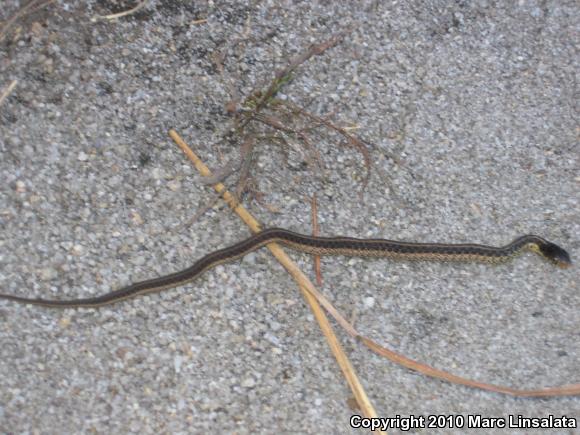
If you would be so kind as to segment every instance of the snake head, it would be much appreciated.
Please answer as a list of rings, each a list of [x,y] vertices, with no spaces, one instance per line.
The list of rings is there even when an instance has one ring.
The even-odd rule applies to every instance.
[[[572,263],[569,255],[567,251],[555,244],[550,242],[546,242],[538,246],[539,252],[546,258],[550,261],[557,266],[561,268],[566,268],[570,267]]]

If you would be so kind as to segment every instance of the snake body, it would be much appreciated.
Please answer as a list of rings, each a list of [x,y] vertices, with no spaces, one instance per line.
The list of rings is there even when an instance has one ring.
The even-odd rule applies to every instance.
[[[564,249],[555,244],[535,235],[523,235],[502,248],[476,244],[415,243],[380,239],[361,239],[345,237],[318,237],[305,235],[279,228],[270,228],[228,247],[210,253],[200,259],[191,266],[183,270],[163,276],[135,283],[99,296],[68,300],[53,300],[28,298],[5,294],[0,294],[0,299],[8,300],[20,303],[56,308],[97,307],[111,304],[137,296],[179,286],[192,281],[208,270],[220,264],[233,261],[270,243],[279,243],[301,252],[317,255],[338,255],[372,257],[384,257],[401,260],[457,261],[499,263],[507,261],[525,251],[531,251],[536,253],[558,266],[564,268],[571,265],[570,257]]]

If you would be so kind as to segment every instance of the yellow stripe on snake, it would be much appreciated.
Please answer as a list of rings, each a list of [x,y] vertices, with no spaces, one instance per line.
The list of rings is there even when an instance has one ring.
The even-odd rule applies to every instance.
[[[502,247],[497,247],[475,244],[452,244],[403,242],[383,239],[361,239],[345,237],[318,237],[305,235],[278,228],[272,228],[263,231],[233,245],[210,253],[200,259],[189,268],[164,276],[131,284],[127,286],[96,297],[67,300],[58,300],[36,299],[4,294],[0,294],[0,299],[54,308],[97,307],[114,303],[137,296],[179,286],[194,280],[208,270],[220,264],[233,261],[270,243],[276,242],[298,251],[316,255],[336,255],[374,257],[384,257],[399,260],[453,261],[498,263],[507,261],[525,251],[535,252],[557,266],[564,268],[571,265],[570,257],[564,249],[538,236],[532,235],[525,235]]]

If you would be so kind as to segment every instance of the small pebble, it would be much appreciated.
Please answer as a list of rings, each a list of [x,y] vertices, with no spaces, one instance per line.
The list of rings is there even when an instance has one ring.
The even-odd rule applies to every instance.
[[[72,247],[71,253],[76,256],[80,256],[83,255],[84,251],[84,249],[82,245],[76,244]]]
[[[59,321],[58,323],[61,328],[64,329],[71,325],[71,319],[68,317],[62,317]]]
[[[374,297],[366,297],[365,299],[364,297],[363,303],[366,308],[370,308],[374,307],[375,303],[376,302]]]
[[[142,225],[144,222],[144,221],[140,214],[134,211],[132,212],[131,213],[131,219],[134,224],[138,225]]]
[[[58,273],[56,269],[49,267],[44,267],[46,268],[41,268],[39,271],[39,275],[40,279],[44,281],[47,281],[58,278]]]
[[[251,377],[248,377],[242,381],[241,386],[245,388],[253,388],[256,384],[256,383],[255,379]]]
[[[17,180],[15,184],[15,191],[18,193],[22,193],[26,192],[26,186],[24,182],[20,180]]]
[[[181,183],[177,180],[172,180],[168,182],[167,185],[170,190],[175,192],[176,191],[180,190],[181,186]]]

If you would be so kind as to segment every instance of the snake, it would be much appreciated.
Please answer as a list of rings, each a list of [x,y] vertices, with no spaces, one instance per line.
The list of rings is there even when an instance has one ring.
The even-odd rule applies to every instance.
[[[142,295],[180,286],[190,282],[220,264],[231,262],[270,243],[279,243],[292,249],[314,255],[337,255],[371,257],[384,257],[397,260],[417,260],[440,261],[480,262],[496,264],[508,261],[525,251],[534,252],[558,267],[567,268],[572,264],[568,252],[556,244],[536,235],[524,235],[501,247],[496,247],[477,244],[456,244],[408,242],[383,239],[365,239],[346,237],[322,237],[306,235],[280,228],[269,228],[253,235],[248,238],[223,249],[216,250],[204,256],[186,269],[159,277],[134,283],[98,296],[66,300],[36,299],[7,294],[0,294],[0,299],[52,308],[71,308],[84,307],[95,308],[112,304]]]

